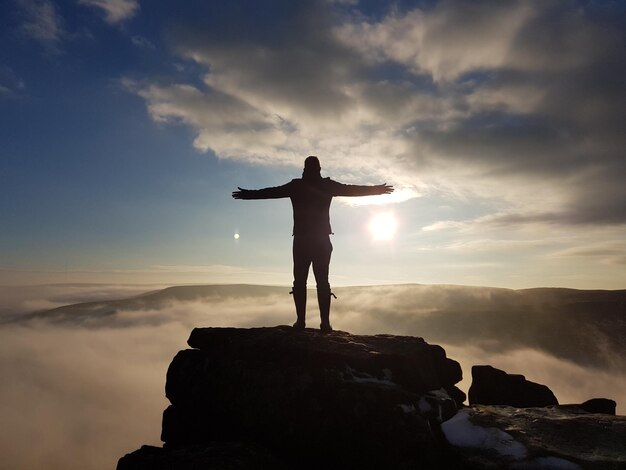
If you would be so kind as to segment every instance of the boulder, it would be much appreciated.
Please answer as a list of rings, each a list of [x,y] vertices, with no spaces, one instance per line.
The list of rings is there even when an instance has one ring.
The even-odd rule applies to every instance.
[[[487,365],[474,365],[472,369],[472,384],[468,392],[469,404],[496,405],[507,405],[520,408],[549,406],[558,404],[556,397],[547,386],[526,380],[523,375],[511,374]]]
[[[614,400],[603,398],[593,398],[579,405],[580,408],[590,413],[598,413],[603,414],[616,415],[616,403]]]
[[[443,462],[458,463],[440,433],[439,424],[454,415],[466,395],[454,385],[462,379],[460,364],[447,357],[442,347],[428,344],[421,338],[385,335],[361,336],[338,331],[323,336],[318,330],[297,331],[290,327],[282,326],[270,328],[199,328],[192,331],[188,343],[193,349],[183,350],[176,355],[167,372],[166,395],[172,404],[163,413],[162,439],[165,443],[163,449],[146,448],[120,459],[119,470],[143,468],[137,463],[152,459],[180,462],[185,459],[203,459],[209,454],[196,450],[211,447],[214,456],[217,443],[255,443],[253,457],[264,456],[258,449],[265,449],[278,462],[288,468],[436,468]],[[196,468],[195,463],[171,468]]]
[[[584,402],[580,404],[570,404],[560,405],[564,408],[575,409],[583,411],[589,413],[599,414],[616,415],[616,402],[613,400],[605,398],[594,398]]]
[[[144,445],[139,449],[122,457],[118,462],[117,470],[189,470],[193,469],[212,470],[281,470],[285,468],[270,454],[268,450],[252,443],[226,442],[213,442],[205,445],[191,446],[179,448],[166,448]]]

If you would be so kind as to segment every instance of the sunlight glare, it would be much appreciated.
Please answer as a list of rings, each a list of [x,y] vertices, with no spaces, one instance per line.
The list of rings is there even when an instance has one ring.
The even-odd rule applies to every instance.
[[[393,213],[389,212],[382,212],[384,213],[379,213],[373,216],[369,224],[369,229],[374,240],[389,240],[393,238],[397,228],[397,221]]]

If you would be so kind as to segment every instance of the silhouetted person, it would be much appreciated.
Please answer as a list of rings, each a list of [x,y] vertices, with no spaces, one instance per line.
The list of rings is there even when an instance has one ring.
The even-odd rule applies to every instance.
[[[268,199],[289,197],[292,203],[294,224],[293,229],[293,269],[294,279],[292,291],[296,308],[297,320],[293,327],[299,329],[305,329],[305,319],[308,271],[312,263],[317,286],[317,294],[321,320],[320,330],[325,333],[332,331],[329,319],[331,295],[331,289],[328,279],[331,254],[333,248],[329,236],[332,232],[330,223],[329,210],[333,196],[360,196],[384,194],[393,192],[393,187],[386,184],[369,186],[343,184],[321,176],[321,167],[317,157],[311,155],[305,159],[304,170],[301,179],[295,179],[281,186],[256,190],[240,189],[231,193],[234,199]]]

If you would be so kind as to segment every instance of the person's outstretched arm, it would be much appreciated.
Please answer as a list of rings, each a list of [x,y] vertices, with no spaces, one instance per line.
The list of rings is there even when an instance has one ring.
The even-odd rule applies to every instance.
[[[384,183],[380,185],[352,185],[334,182],[333,193],[334,196],[362,196],[375,195],[388,194],[394,191],[394,187]]]
[[[255,190],[245,189],[238,187],[238,191],[232,192],[232,198],[237,199],[251,200],[254,199],[269,199],[290,197],[290,183],[276,187],[271,187]]]

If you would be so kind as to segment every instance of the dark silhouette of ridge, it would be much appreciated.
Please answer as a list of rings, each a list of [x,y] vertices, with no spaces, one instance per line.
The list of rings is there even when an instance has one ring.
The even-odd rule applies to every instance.
[[[368,325],[360,333],[377,332],[415,335],[445,344],[477,347],[487,351],[501,352],[522,348],[531,348],[580,365],[605,370],[623,371],[626,366],[626,351],[623,346],[623,339],[626,335],[626,290],[611,291],[539,288],[518,290],[485,287],[426,285],[336,287],[335,292],[344,300],[335,308],[339,317],[346,313],[359,315],[359,323]],[[239,284],[235,285],[211,285],[177,286],[116,300],[80,303],[32,313],[0,317],[3,323],[26,323],[34,321],[90,327],[122,327],[133,325],[132,311],[166,309],[175,303],[194,302],[206,303],[209,311],[213,302],[226,302],[231,299],[250,299],[251,306],[260,302],[286,306],[288,287]],[[264,324],[284,322],[284,314],[277,313],[275,317],[264,317]],[[171,317],[154,315],[151,319],[154,325],[162,321],[171,321]],[[118,319],[119,310],[130,313]]]
[[[21,323],[33,320],[46,320],[52,322],[75,322],[95,320],[100,317],[112,316],[122,310],[134,310],[153,309],[162,307],[171,302],[188,302],[204,300],[209,301],[215,298],[223,299],[247,297],[262,297],[272,294],[285,294],[285,287],[245,284],[212,284],[204,285],[173,286],[120,299],[89,302],[82,302],[30,313],[17,315],[8,315],[0,321],[4,323]]]

